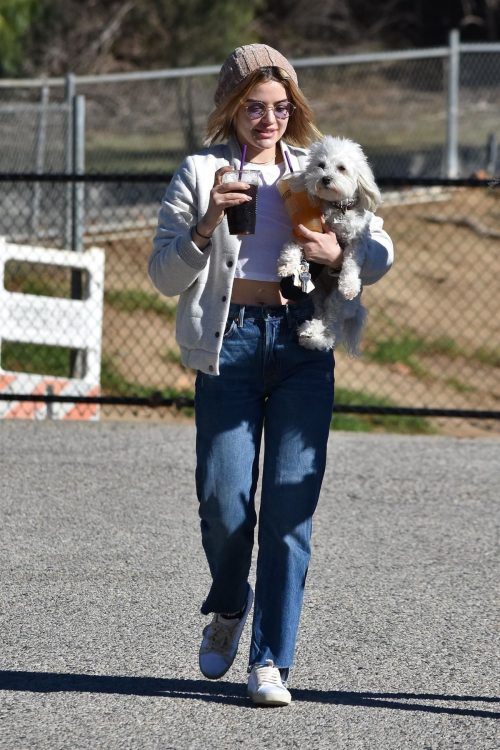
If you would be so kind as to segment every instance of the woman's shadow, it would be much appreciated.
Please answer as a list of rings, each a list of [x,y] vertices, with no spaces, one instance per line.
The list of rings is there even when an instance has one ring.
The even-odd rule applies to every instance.
[[[0,690],[24,692],[74,692],[169,697],[221,703],[249,708],[253,707],[246,697],[246,686],[241,683],[218,681],[164,678],[116,676],[17,671],[0,671]],[[421,701],[498,704],[500,697],[489,697],[418,693],[353,692],[344,691],[295,689],[291,688],[293,701],[364,707],[369,707],[496,719],[500,719],[500,712],[462,707],[435,705]]]

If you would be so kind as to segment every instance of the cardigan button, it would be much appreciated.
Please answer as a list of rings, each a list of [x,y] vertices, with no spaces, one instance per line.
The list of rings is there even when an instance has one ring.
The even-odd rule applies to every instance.
[[[222,299],[223,302],[225,302],[227,298],[226,296],[223,296]]]
[[[228,262],[227,260],[227,267],[232,267],[233,265],[233,261],[229,260]]]
[[[215,334],[215,336],[217,339],[220,335],[220,333],[218,330]]]
[[[209,367],[209,371],[212,372],[213,372],[214,368],[211,364]]]

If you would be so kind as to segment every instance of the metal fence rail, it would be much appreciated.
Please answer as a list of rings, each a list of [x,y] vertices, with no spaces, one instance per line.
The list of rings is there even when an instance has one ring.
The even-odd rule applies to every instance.
[[[364,288],[364,300],[370,311],[361,360],[353,360],[340,348],[336,353],[336,402],[339,415],[390,415],[413,420],[421,430],[431,429],[434,417],[494,420],[493,430],[500,433],[500,318],[497,301],[500,297],[500,191],[491,189],[485,180],[380,180],[385,200],[380,212],[396,246],[396,263],[391,273],[376,285]],[[5,196],[0,233],[8,243],[67,249],[64,226],[54,221],[50,209],[66,194],[67,184],[79,184],[82,204],[71,216],[80,218],[84,253],[95,245],[105,250],[100,387],[92,393],[66,394],[57,384],[71,376],[75,361],[75,347],[28,343],[27,337],[13,335],[0,316],[0,401],[5,415],[16,402],[17,416],[51,417],[51,404],[70,402],[88,409],[89,404],[100,404],[102,418],[115,417],[130,407],[141,409],[169,405],[192,406],[195,373],[182,366],[174,336],[176,300],[164,298],[154,290],[147,275],[147,264],[159,206],[169,175],[31,175],[1,175],[0,192]],[[4,266],[3,287],[7,294],[86,301],[91,283],[82,273],[80,287],[74,284],[74,271],[40,263],[9,261]],[[40,221],[34,234],[29,217],[19,210],[15,197],[37,184],[40,192]],[[79,360],[84,377],[86,356],[84,350]],[[15,321],[16,331],[22,331],[23,320]]]

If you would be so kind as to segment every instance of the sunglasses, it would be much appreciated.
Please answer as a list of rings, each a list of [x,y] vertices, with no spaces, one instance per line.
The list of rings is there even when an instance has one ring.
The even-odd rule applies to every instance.
[[[296,107],[290,103],[281,103],[275,106],[267,106],[261,102],[251,102],[253,103],[243,105],[246,110],[248,117],[252,120],[260,119],[266,114],[267,110],[272,109],[274,112],[276,118],[283,120],[291,116]]]

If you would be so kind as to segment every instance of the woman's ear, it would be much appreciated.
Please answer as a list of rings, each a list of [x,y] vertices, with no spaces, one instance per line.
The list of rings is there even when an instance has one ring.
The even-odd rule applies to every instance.
[[[383,202],[380,192],[375,182],[373,174],[368,164],[365,162],[360,171],[358,177],[358,193],[363,208],[370,211],[374,212],[379,205]]]

